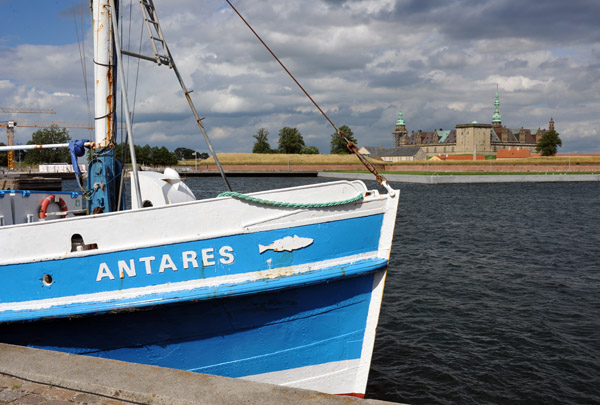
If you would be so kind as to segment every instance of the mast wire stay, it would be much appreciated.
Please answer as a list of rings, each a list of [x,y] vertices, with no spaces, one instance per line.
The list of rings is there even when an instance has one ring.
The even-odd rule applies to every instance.
[[[383,186],[389,191],[389,185],[387,186],[387,180],[383,175],[379,174],[377,170],[358,150],[358,148],[355,143],[349,140],[344,132],[339,129],[304,88],[276,55],[259,35],[252,27],[249,23],[233,5],[229,0],[225,0],[229,5],[240,18],[269,52],[273,57],[281,66],[290,77],[303,92],[335,130],[337,134],[346,144],[349,151],[356,155],[363,165],[373,174],[374,174],[378,183]]]

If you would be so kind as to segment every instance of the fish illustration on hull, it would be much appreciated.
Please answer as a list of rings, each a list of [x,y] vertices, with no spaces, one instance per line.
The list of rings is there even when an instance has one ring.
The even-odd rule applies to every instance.
[[[308,246],[312,244],[314,240],[309,238],[300,237],[296,235],[292,236],[287,236],[281,239],[279,239],[268,245],[259,245],[259,253],[261,254],[268,250],[272,250],[276,252],[291,251],[303,248]]]

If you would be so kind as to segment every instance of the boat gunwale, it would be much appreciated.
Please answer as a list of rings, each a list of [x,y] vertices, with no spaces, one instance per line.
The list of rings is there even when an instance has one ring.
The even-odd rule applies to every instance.
[[[242,234],[246,234],[320,223],[328,223],[348,219],[378,215],[385,215],[388,211],[386,201],[396,198],[389,195],[376,192],[369,195],[360,202],[353,204],[370,204],[380,202],[379,206],[371,208],[367,207],[353,210],[345,209],[341,206],[319,208],[320,211],[327,211],[331,215],[300,219],[291,226],[289,222],[278,224],[270,223],[266,225],[260,224],[279,219],[280,218],[269,218],[233,229],[228,229],[224,231],[213,231],[202,235],[198,234],[169,239],[168,244],[163,240],[148,240],[141,244],[137,242],[120,247],[95,249],[71,252],[66,250],[43,256],[33,257],[29,256],[20,260],[16,257],[0,258],[0,270],[5,266],[78,258],[157,246],[198,241],[203,241]],[[50,221],[43,221],[24,224],[9,225],[5,227],[0,227],[0,232],[7,232],[12,229],[20,232],[31,231],[34,226],[58,226],[63,223],[75,221],[92,221],[96,218],[101,218],[105,221],[112,220],[112,216],[126,214],[138,214],[161,210],[175,209],[181,207],[213,203],[226,199],[236,201],[240,204],[256,204],[249,202],[241,201],[231,197],[217,197],[208,199],[198,200],[148,208],[69,218]],[[311,208],[296,208],[264,206],[268,209],[274,211],[287,212],[291,215],[312,210]],[[298,191],[315,185],[307,185],[295,187],[257,192],[248,194],[253,196],[285,191]],[[317,185],[328,185],[351,184],[355,182],[342,181],[336,182],[321,183]],[[364,188],[364,183],[358,181]]]
[[[0,232],[5,230],[23,227],[30,227],[41,226],[59,221],[61,223],[84,220],[86,218],[104,218],[108,216],[113,216],[126,215],[134,212],[163,210],[178,206],[183,206],[208,203],[225,199],[233,199],[233,197],[227,196],[220,197],[215,197],[175,203],[157,206],[146,207],[95,214],[73,216],[49,221],[39,221],[27,223],[22,223],[0,226]],[[268,195],[274,193],[296,191],[311,188],[316,188],[326,186],[346,184],[346,185],[361,184],[364,188],[362,192],[364,199],[358,203],[389,198],[388,194],[372,193],[361,180],[347,181],[349,180],[342,180],[330,182],[320,183],[269,190],[264,190],[247,193],[244,195],[255,196]],[[309,210],[315,208],[301,208],[274,206],[268,207],[283,210]],[[326,207],[319,207],[319,209],[333,209],[343,207],[343,205],[338,206]],[[259,204],[246,201],[247,204]],[[55,192],[47,192],[51,195]]]

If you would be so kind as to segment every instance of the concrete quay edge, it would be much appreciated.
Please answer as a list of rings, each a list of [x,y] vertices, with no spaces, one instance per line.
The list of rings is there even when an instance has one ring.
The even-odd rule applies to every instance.
[[[389,182],[393,182],[423,184],[458,184],[525,183],[558,182],[596,182],[600,181],[600,174],[559,174],[537,175],[408,175],[390,174],[382,173]],[[320,172],[317,177],[344,179],[361,180],[374,180],[374,176],[369,173]]]
[[[4,344],[0,343],[0,376],[20,383],[3,390],[0,384],[0,403],[20,403],[18,398],[28,392],[17,391],[17,387],[25,387],[41,384],[74,394],[70,400],[61,403],[75,403],[94,402],[87,400],[77,401],[78,396],[98,396],[104,400],[99,403],[173,404],[238,404],[277,405],[302,403],[321,404],[390,404],[390,402],[333,395],[307,390],[197,373],[99,358]],[[41,394],[42,399],[50,403],[57,400]],[[31,389],[38,394],[40,390]]]

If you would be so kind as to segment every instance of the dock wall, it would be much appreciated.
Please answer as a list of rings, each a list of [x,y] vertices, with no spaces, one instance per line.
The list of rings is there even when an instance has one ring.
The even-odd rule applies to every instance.
[[[389,404],[389,402],[331,395],[312,391],[203,374],[105,359],[9,345],[0,343],[0,403],[45,403],[78,404],[82,403],[115,404],[121,403],[150,404],[241,404],[252,405],[315,404],[345,404],[362,405]]]
[[[409,175],[387,174],[383,173],[389,182],[393,182],[423,184],[466,184],[489,183],[525,183],[556,182],[596,182],[600,181],[600,174],[558,174],[536,175],[522,175],[518,174],[512,175]],[[343,179],[374,180],[374,176],[368,173],[319,172],[318,176],[321,177]]]

